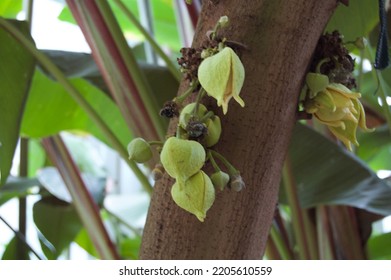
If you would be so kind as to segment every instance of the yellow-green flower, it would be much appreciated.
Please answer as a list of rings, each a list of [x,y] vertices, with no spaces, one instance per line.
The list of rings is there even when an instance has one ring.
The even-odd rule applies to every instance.
[[[214,187],[210,179],[203,171],[199,171],[185,182],[184,187],[182,187],[176,182],[172,187],[171,191],[172,197],[175,203],[180,207],[189,212],[193,214],[202,222],[203,222],[206,216],[206,213],[211,206],[212,206],[215,199],[215,192]]]
[[[311,113],[317,120],[326,125],[335,136],[344,143],[347,148],[352,152],[352,143],[355,145],[359,145],[356,138],[356,133],[357,127],[359,127],[366,131],[372,131],[366,127],[365,113],[362,105],[359,99],[362,95],[359,93],[353,92],[342,84],[337,84],[333,83],[328,85],[322,90],[316,93],[314,98],[307,99],[304,103],[304,107],[307,113]]]
[[[200,65],[198,71],[198,78],[201,85],[206,91],[208,94],[216,99],[218,106],[223,106],[223,113],[226,114],[228,110],[228,104],[232,97],[244,108],[244,102],[239,96],[245,77],[245,70],[239,58],[231,48],[226,47],[213,56],[205,58]]]

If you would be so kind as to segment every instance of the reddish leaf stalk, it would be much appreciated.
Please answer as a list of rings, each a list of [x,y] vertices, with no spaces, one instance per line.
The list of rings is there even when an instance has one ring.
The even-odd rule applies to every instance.
[[[83,1],[67,0],[69,7],[72,12],[92,50],[92,54],[107,84],[114,99],[118,105],[130,129],[137,135],[139,135],[149,140],[160,139],[162,136],[150,116],[153,112],[150,112],[143,101],[140,91],[135,81],[129,71],[125,62],[126,59],[121,52],[99,9],[96,1],[87,0]],[[158,115],[158,109],[154,113]]]
[[[93,200],[82,179],[80,173],[60,136],[59,135],[47,138],[42,140],[43,145],[51,161],[58,169],[67,187],[72,198],[73,203],[97,251],[102,259],[118,259],[120,258],[113,243],[112,243],[100,217],[99,208]]]
[[[201,8],[201,6],[198,0],[193,0],[192,4],[188,5],[186,5],[189,16],[193,26],[195,28],[197,24]]]

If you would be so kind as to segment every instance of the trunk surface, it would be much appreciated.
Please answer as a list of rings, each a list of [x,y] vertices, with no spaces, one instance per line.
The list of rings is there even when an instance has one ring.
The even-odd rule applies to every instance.
[[[241,51],[241,59],[246,71],[246,77],[241,95],[247,105],[243,109],[232,99],[226,116],[221,117],[221,108],[216,109],[216,102],[212,100],[207,102],[222,119],[223,134],[215,149],[224,155],[239,170],[247,186],[239,193],[227,189],[223,192],[217,191],[215,203],[208,212],[204,223],[199,222],[195,217],[176,206],[171,197],[170,192],[173,181],[167,174],[156,184],[149,211],[140,252],[140,259],[258,259],[262,258],[276,205],[283,162],[289,143],[296,116],[298,97],[306,71],[319,37],[337,5],[337,0],[313,0],[260,0],[256,1],[216,0],[205,0],[192,47],[200,47],[207,39],[205,35],[208,30],[212,29],[219,18],[224,15],[229,16],[230,24],[223,32],[227,39],[245,44],[248,49]],[[182,81],[180,92],[186,89],[188,82]],[[169,133],[174,132],[176,123],[172,121]]]

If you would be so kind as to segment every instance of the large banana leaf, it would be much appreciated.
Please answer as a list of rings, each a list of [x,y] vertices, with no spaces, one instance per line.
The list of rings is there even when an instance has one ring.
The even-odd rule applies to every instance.
[[[18,141],[20,124],[31,78],[35,64],[33,57],[7,32],[3,29],[0,29],[0,60],[1,64],[0,69],[0,179],[0,185],[5,183],[11,168],[15,149]],[[28,38],[29,35],[27,24],[23,22],[12,21]]]
[[[343,148],[338,146],[310,128],[302,124],[298,123],[295,128],[289,151],[301,206],[306,208],[324,204],[333,205],[348,205],[359,208],[382,215],[391,215],[391,186],[389,182],[379,179],[375,173],[367,167],[367,165],[351,153]]]

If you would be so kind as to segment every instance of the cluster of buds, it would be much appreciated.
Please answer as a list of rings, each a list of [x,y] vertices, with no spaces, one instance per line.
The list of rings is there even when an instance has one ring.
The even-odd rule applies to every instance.
[[[178,123],[176,135],[168,138],[165,142],[161,142],[159,146],[160,156],[160,162],[152,171],[154,179],[161,179],[164,171],[175,180],[170,193],[175,203],[180,207],[196,216],[199,221],[203,222],[208,211],[214,203],[216,189],[222,191],[226,186],[235,191],[241,191],[245,185],[239,171],[222,155],[213,149],[220,139],[222,129],[220,117],[205,107],[201,102],[204,96],[207,95],[216,99],[218,106],[222,106],[224,115],[228,112],[228,103],[232,98],[244,107],[244,102],[239,96],[244,80],[245,74],[243,65],[234,50],[224,44],[227,39],[217,39],[217,31],[228,24],[228,18],[225,16],[220,18],[213,30],[207,33],[211,41],[207,47],[198,49],[182,49],[183,58],[177,59],[185,76],[190,82],[190,88],[180,96],[166,103],[160,113],[163,116],[170,118],[178,118]],[[139,163],[143,163],[152,158],[151,145],[158,142],[148,142],[140,138],[135,138],[128,146],[129,158]],[[182,102],[191,94],[197,94],[196,101],[183,107]],[[215,172],[209,176],[202,170],[206,162],[210,162]],[[217,162],[223,163],[226,172],[222,171]]]
[[[352,151],[352,144],[359,146],[356,136],[358,126],[364,131],[368,132],[373,130],[366,128],[365,112],[360,100],[361,94],[351,90],[355,85],[355,81],[352,75],[354,68],[354,61],[349,55],[347,49],[343,46],[340,34],[336,31],[331,34],[327,34],[322,36],[315,53],[315,59],[312,67],[312,71],[307,74],[306,79],[306,83],[307,89],[305,98],[302,103],[305,111],[313,116],[321,123],[327,125],[332,134],[346,146],[348,150]]]

